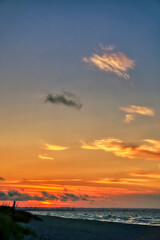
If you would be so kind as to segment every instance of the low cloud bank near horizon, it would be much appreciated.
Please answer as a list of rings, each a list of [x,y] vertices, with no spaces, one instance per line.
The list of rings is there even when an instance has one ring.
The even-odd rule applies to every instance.
[[[93,53],[91,57],[85,57],[81,60],[84,62],[92,65],[93,66],[94,66],[100,70],[102,70],[106,72],[109,72],[114,73],[120,77],[122,77],[127,80],[131,77],[130,76],[127,72],[129,69],[133,69],[135,65],[135,61],[126,56],[124,53],[120,52],[115,53],[117,52],[110,53],[112,52],[109,52],[114,50],[114,46],[110,45],[112,46],[104,47],[102,46],[101,48],[103,52],[102,55],[97,54]]]
[[[83,103],[80,103],[79,99],[72,93],[65,91],[61,94],[52,94],[50,93],[46,96],[45,100],[46,104],[48,102],[54,104],[59,104],[64,105],[70,107],[76,108],[77,109],[81,109],[83,105],[81,104]]]
[[[74,195],[76,194],[65,192],[61,194],[56,194],[58,195],[51,194],[45,191],[43,191],[41,192],[41,196],[37,195],[33,195],[33,196],[29,194],[20,192],[21,191],[9,190],[8,192],[0,191],[0,201],[31,201],[29,200],[39,201],[54,200],[59,201],[57,200],[64,202],[71,201],[75,202],[76,201],[87,201],[91,202],[95,201],[92,199],[96,197],[91,196],[91,197],[86,194]]]
[[[134,172],[130,173],[130,176],[137,177],[141,177],[143,180],[144,178],[149,179],[149,181],[152,179],[160,180],[160,172],[144,172],[140,171],[138,172]]]
[[[44,201],[44,197],[42,196],[43,197],[36,195],[32,196],[26,193],[22,193],[18,191],[12,190],[7,191],[9,192],[0,191],[0,200],[5,201],[26,201],[33,200],[40,201]]]
[[[145,139],[141,141],[137,144],[131,143],[126,142],[119,139],[111,138],[106,138],[104,139],[96,140],[90,143],[88,143],[82,142],[82,147],[80,147],[84,149],[95,150],[103,150],[107,152],[111,152],[117,156],[123,157],[126,158],[138,158],[146,160],[160,160],[160,140],[150,139]]]

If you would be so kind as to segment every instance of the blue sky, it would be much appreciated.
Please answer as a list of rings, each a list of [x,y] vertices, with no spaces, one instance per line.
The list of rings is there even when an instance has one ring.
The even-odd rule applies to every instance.
[[[120,171],[119,176],[123,177],[122,171],[137,171],[159,171],[159,161],[145,161],[147,157],[143,154],[144,160],[133,149],[132,157],[137,158],[133,161],[128,155],[124,157],[125,152],[120,152],[120,158],[116,152],[105,146],[105,154],[98,150],[92,153],[88,150],[82,150],[81,142],[89,143],[97,149],[96,140],[113,138],[122,140],[127,145],[126,141],[136,144],[145,150],[146,146],[139,143],[144,139],[160,140],[159,132],[160,128],[160,113],[159,109],[160,95],[159,67],[160,53],[159,41],[160,35],[159,27],[160,17],[159,13],[160,7],[159,1],[64,1],[16,1],[6,0],[0,2],[0,91],[1,133],[2,137],[0,143],[3,148],[2,155],[5,159],[4,168],[1,175],[5,178],[10,178],[10,171],[5,164],[11,161],[19,163],[24,156],[24,159],[20,166],[20,170],[17,176],[21,178],[21,172],[25,172],[27,178],[31,178],[35,175],[29,172],[27,158],[33,165],[33,170],[39,160],[39,172],[35,178],[52,178],[51,169],[54,165],[53,173],[59,178],[68,175],[64,168],[71,169],[74,165],[74,171],[81,177],[88,178],[87,171],[90,177],[106,177],[111,173],[115,177],[115,168]],[[55,162],[47,168],[44,175],[42,160],[37,157],[42,155],[40,146],[45,142],[55,145],[64,145],[69,147],[67,155],[55,152]],[[121,77],[115,70],[102,69],[92,61],[102,56],[102,61],[115,56],[118,65],[122,60],[122,54],[125,59],[124,65],[131,61],[134,66],[127,65]],[[59,96],[65,98],[65,91],[72,93],[72,101],[79,101],[84,105],[80,110],[70,108],[66,105],[45,102],[46,96],[50,93],[55,98]],[[150,142],[155,149],[149,153],[153,156],[153,152],[160,155],[157,143]],[[48,153],[43,152],[43,157],[53,158]],[[57,175],[64,163],[63,174]],[[6,153],[13,147],[12,157]],[[110,46],[114,46],[113,50],[104,50]],[[120,107],[127,107],[130,109],[122,111]],[[21,154],[17,156],[17,148],[20,149]],[[91,161],[94,163],[90,172]],[[125,80],[124,74],[130,77]],[[102,166],[97,162],[102,160]],[[12,175],[13,180],[17,177]],[[78,163],[74,162],[76,157]],[[113,159],[112,164],[109,159]]]

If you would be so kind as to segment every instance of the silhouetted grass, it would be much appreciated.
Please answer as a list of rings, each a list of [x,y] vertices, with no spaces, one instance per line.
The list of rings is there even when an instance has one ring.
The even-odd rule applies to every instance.
[[[27,223],[34,219],[35,220],[43,221],[39,218],[39,217],[32,214],[28,212],[26,212],[23,210],[15,210],[14,215],[14,221],[18,222],[22,222]],[[13,209],[11,207],[7,206],[0,206],[0,213],[3,214],[8,215],[12,218],[13,213]]]
[[[0,212],[0,239],[4,240],[8,240],[11,234],[12,229],[12,225],[11,218],[7,215],[1,214]]]
[[[14,217],[14,222],[13,219],[13,210],[11,207],[7,206],[0,206],[0,240],[9,240],[11,236],[16,240],[20,240],[23,239],[24,235],[31,235],[35,237],[36,235],[33,231],[28,228],[26,228],[22,226],[18,223],[16,222],[21,222],[26,223],[30,222],[32,219],[39,220],[43,221],[42,220],[36,216],[33,215],[33,214],[23,211],[19,210],[15,210]]]

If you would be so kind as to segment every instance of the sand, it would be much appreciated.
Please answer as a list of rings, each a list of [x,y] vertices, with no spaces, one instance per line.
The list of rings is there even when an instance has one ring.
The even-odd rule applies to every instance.
[[[38,237],[39,238],[27,237],[26,236],[25,240],[31,239],[48,240],[160,240],[160,227],[154,226],[134,225],[130,224],[114,223],[110,223],[97,221],[66,219],[57,217],[45,216],[40,216],[43,222],[33,220],[28,224],[24,225],[29,227],[35,231]]]

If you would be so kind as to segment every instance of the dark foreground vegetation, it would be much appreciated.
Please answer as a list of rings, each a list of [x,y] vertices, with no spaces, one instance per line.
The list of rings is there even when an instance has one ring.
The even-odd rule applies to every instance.
[[[29,213],[21,210],[17,210],[13,211],[15,209],[7,206],[0,206],[0,240],[58,240],[160,240],[160,227],[158,226],[135,225],[131,224],[113,223],[96,221],[75,219],[68,219],[49,216],[41,216],[42,222],[36,220],[40,220],[40,218]]]
[[[0,206],[0,240],[9,240],[11,239],[20,240],[24,238],[24,236],[29,235],[35,237],[36,234],[31,230],[27,227],[23,227],[20,223],[28,223],[32,220],[42,220],[36,216],[35,216],[30,213],[20,210],[15,210],[11,207],[7,206]]]

